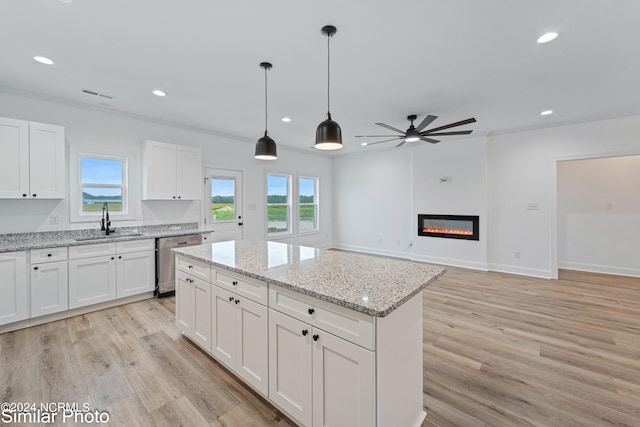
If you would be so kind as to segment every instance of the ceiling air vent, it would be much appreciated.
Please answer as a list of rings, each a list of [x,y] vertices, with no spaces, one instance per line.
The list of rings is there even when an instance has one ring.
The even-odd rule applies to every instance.
[[[113,96],[102,93],[97,92],[95,91],[84,89],[81,91],[86,94],[87,94],[104,98],[111,100],[114,98]]]

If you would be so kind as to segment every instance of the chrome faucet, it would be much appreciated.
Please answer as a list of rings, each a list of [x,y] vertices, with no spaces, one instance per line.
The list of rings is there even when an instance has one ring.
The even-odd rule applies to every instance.
[[[111,221],[110,223],[108,208],[108,203],[104,202],[102,210],[101,229],[105,234],[105,235],[109,235],[114,230],[110,229]]]

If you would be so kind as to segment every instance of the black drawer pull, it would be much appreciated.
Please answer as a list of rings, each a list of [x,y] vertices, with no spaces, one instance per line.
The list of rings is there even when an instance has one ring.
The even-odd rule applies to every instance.
[[[313,339],[314,341],[318,341],[319,337],[319,335],[315,334],[314,336],[313,334]]]
[[[234,301],[234,297],[232,295],[230,298],[229,296],[229,301],[232,302]]]
[[[312,308],[309,308],[308,311],[309,315],[314,315],[312,314],[316,311]]]
[[[232,281],[232,285],[235,286],[236,286],[238,282],[236,281]]]
[[[35,265],[34,270],[38,270],[38,268],[40,267],[36,266]]]
[[[49,257],[52,257],[52,254],[50,253],[46,255]]]
[[[303,329],[305,330],[302,330],[302,335],[305,336],[308,334],[308,330],[307,329]]]

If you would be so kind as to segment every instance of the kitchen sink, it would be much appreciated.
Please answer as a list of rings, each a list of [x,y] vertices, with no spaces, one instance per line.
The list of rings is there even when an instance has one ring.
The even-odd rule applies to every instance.
[[[103,235],[99,235],[86,237],[76,238],[75,241],[86,241],[101,240],[105,240],[117,238],[121,238],[132,237],[143,236],[143,233],[113,233],[115,234]]]

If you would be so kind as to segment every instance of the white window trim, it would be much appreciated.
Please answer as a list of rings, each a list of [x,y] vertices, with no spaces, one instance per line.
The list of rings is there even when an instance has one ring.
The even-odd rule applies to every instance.
[[[298,205],[296,209],[297,215],[297,231],[299,236],[305,236],[317,234],[320,234],[320,197],[319,193],[320,179],[318,176],[314,176],[299,174],[296,179],[297,185],[297,199]],[[311,230],[300,230],[300,206],[312,205],[315,206],[315,220],[316,228]],[[314,203],[300,203],[300,194],[299,183],[301,179],[313,179],[315,183],[314,194]]]
[[[109,212],[111,221],[136,220],[135,209],[132,203],[132,196],[130,190],[131,180],[129,167],[130,159],[127,155],[108,153],[102,153],[91,150],[78,150],[70,149],[70,164],[71,166],[69,176],[70,196],[70,223],[91,223],[99,221],[101,217],[101,211],[94,214],[82,213],[82,195],[83,187],[81,181],[81,162],[82,158],[86,157],[111,160],[119,160],[123,161],[123,181],[122,190],[123,212]],[[100,187],[104,185],[98,184],[93,187]],[[110,187],[108,184],[103,186]]]
[[[289,238],[295,235],[294,231],[298,225],[293,223],[295,217],[293,214],[295,200],[293,199],[295,182],[294,181],[295,174],[283,172],[266,172],[265,177],[265,229],[268,239],[272,239]],[[270,233],[268,230],[268,205],[277,206],[288,206],[288,218],[289,230],[285,232],[280,232]],[[269,176],[276,176],[288,178],[288,204],[276,203],[268,203],[268,180]]]

